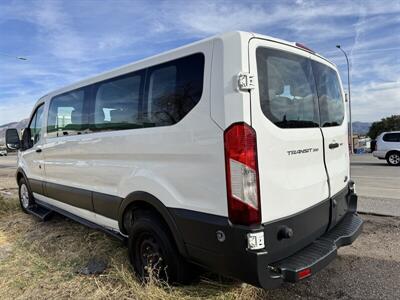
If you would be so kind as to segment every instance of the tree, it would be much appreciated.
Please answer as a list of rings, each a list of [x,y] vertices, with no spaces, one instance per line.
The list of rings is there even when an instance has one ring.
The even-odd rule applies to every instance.
[[[377,122],[373,122],[369,130],[368,135],[371,139],[376,139],[376,138],[380,133],[388,131],[396,131],[400,130],[400,115],[393,115],[390,117],[384,118]]]

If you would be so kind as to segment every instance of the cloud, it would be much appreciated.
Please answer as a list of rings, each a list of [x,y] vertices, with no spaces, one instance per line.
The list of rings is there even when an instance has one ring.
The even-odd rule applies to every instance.
[[[25,62],[1,58],[0,89],[0,124],[30,112],[33,103],[42,95],[59,87],[89,76],[211,35],[233,30],[244,30],[257,32],[292,41],[300,41],[326,56],[338,65],[342,78],[346,79],[346,64],[342,53],[334,47],[338,42],[349,53],[351,58],[354,107],[354,119],[374,120],[380,112],[395,111],[400,105],[400,89],[397,85],[389,89],[383,89],[389,82],[399,82],[400,66],[399,55],[400,39],[400,19],[400,1],[385,1],[384,5],[379,1],[233,1],[123,1],[49,1],[1,1],[0,6],[0,36],[9,36],[0,43],[0,50],[28,56],[29,60]],[[365,99],[372,100],[371,96],[386,99],[368,105]],[[17,46],[11,37],[16,37],[22,42]],[[23,103],[24,107],[15,108],[16,103]]]
[[[366,85],[356,87],[353,91],[352,104],[352,110],[355,112],[353,120],[365,121],[378,120],[385,117],[400,113],[400,81],[397,82],[383,83],[372,82]]]

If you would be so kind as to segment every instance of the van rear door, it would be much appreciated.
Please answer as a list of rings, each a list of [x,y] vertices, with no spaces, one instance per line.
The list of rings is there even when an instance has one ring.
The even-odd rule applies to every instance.
[[[320,124],[323,135],[325,154],[325,162],[329,179],[330,191],[330,197],[332,198],[331,217],[331,226],[335,225],[338,220],[343,217],[347,210],[347,202],[343,200],[342,194],[347,193],[347,186],[349,178],[349,160],[348,137],[348,129],[345,114],[343,91],[340,82],[337,71],[334,69],[323,60],[315,57],[312,63],[317,87],[320,111]]]
[[[329,198],[329,188],[327,174],[324,162],[324,149],[322,132],[319,126],[319,115],[318,98],[310,54],[290,46],[262,39],[255,38],[250,40],[249,47],[250,73],[257,77],[256,88],[251,90],[251,125],[256,130],[261,206],[261,214],[263,223],[272,221],[293,215],[305,210]],[[326,221],[331,217],[326,209]],[[333,138],[334,132],[329,136]]]

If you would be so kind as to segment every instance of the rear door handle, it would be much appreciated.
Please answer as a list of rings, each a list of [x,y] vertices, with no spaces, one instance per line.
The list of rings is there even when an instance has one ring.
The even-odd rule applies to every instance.
[[[41,153],[42,151],[43,150],[39,148],[35,150],[37,153]]]
[[[335,149],[335,148],[339,147],[339,143],[332,143],[330,144],[329,145],[329,149]]]

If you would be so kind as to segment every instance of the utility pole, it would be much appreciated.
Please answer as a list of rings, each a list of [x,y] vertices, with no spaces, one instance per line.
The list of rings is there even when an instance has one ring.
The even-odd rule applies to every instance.
[[[349,128],[350,134],[349,132],[350,138],[350,150],[353,155],[354,151],[353,132],[352,120],[351,105],[351,99],[350,80],[350,66],[347,54],[346,53],[341,47],[340,45],[336,45],[337,48],[342,51],[345,56],[347,64],[347,74],[348,88],[348,92],[349,112],[349,121],[350,123]]]

